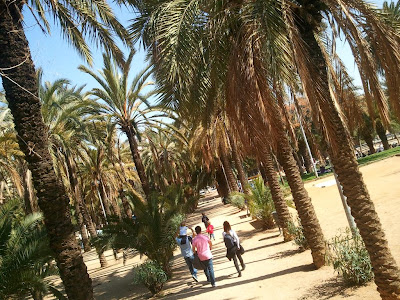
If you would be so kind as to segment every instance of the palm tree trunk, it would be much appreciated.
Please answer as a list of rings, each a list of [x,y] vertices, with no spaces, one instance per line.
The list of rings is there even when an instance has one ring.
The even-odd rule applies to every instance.
[[[376,132],[381,140],[382,144],[384,148],[384,150],[388,150],[390,147],[387,138],[386,134],[386,130],[382,124],[382,123],[379,119],[376,123],[375,128],[376,126]]]
[[[2,69],[1,75],[6,96],[14,120],[15,128],[19,137],[18,141],[32,174],[34,186],[37,192],[39,206],[42,211],[50,242],[50,246],[54,253],[64,286],[69,299],[93,299],[93,293],[92,282],[89,276],[81,254],[80,248],[76,240],[70,214],[68,197],[62,183],[57,179],[48,147],[48,141],[47,128],[43,121],[40,103],[38,97],[38,84],[34,65],[30,55],[28,43],[23,29],[20,11],[21,7],[17,7],[18,3],[22,6],[21,2],[15,2],[1,1],[0,6],[1,15],[0,22],[0,65]]]
[[[231,134],[228,130],[226,130],[229,141],[232,151],[232,156],[235,162],[235,165],[238,172],[238,177],[242,187],[243,191],[246,195],[250,193],[248,186],[248,180],[243,168],[242,162],[239,156],[238,151],[235,140],[233,138]]]
[[[30,214],[34,212],[33,203],[33,195],[31,180],[31,175],[29,170],[24,168],[22,168],[22,172],[21,177],[22,183],[24,190],[24,205],[26,214]]]
[[[306,172],[304,172],[303,164],[302,164],[298,154],[296,150],[294,148],[293,150],[293,155],[298,166],[300,174],[302,175]]]
[[[117,199],[118,198],[112,197],[110,194],[109,200],[110,198],[111,205],[113,209],[115,215],[120,219],[122,218],[121,211],[121,210],[118,204]]]
[[[232,170],[231,165],[226,154],[225,150],[221,147],[220,150],[221,161],[225,174],[227,178],[228,184],[231,192],[238,191],[238,188],[234,174]]]
[[[305,142],[303,139],[300,139],[298,143],[299,147],[299,150],[304,160],[304,164],[308,174],[313,172],[313,164],[311,160],[311,158],[307,150]]]
[[[374,154],[376,151],[374,147],[373,138],[372,136],[365,136],[363,137],[366,143],[369,148],[369,150],[370,154]]]
[[[75,209],[77,220],[80,230],[84,247],[84,251],[87,252],[91,249],[89,241],[83,219],[82,213],[80,207],[80,203],[82,200],[80,199],[81,195],[78,182],[76,175],[76,167],[75,163],[71,157],[71,156],[64,153],[66,164],[67,164],[69,180],[72,191],[75,197]]]
[[[131,125],[121,129],[125,132],[125,133],[128,139],[133,160],[138,174],[141,182],[144,193],[147,199],[150,195],[150,185],[148,179],[146,175],[144,166],[142,161],[140,155],[138,148],[138,145],[134,136],[134,134],[132,126]]]
[[[100,196],[99,202],[100,201],[102,201],[105,211],[107,218],[112,215],[110,208],[110,203],[105,191],[105,187],[102,180],[100,179],[98,184],[97,186]],[[107,220],[106,221],[107,223]]]
[[[350,134],[344,125],[333,100],[330,96],[327,75],[327,69],[323,55],[312,31],[304,27],[300,27],[300,34],[308,47],[309,55],[313,65],[309,66],[311,73],[320,75],[320,80],[317,84],[321,90],[322,96],[316,98],[324,116],[325,123],[329,126],[332,144],[330,150],[330,156],[343,189],[343,193],[347,198],[347,202],[351,209],[351,211],[369,254],[375,277],[375,282],[382,299],[400,299],[400,274],[396,263],[391,253],[386,239],[385,234],[374,206],[359,170],[356,158],[352,146]]]
[[[325,247],[324,236],[310,198],[305,188],[296,163],[292,154],[292,148],[290,147],[288,139],[283,130],[278,141],[278,146],[280,150],[278,154],[278,162],[282,165],[286,175],[287,180],[292,192],[294,202],[302,225],[304,229],[304,234],[310,246],[311,252],[313,259],[314,265],[318,268],[322,267],[325,263],[325,254],[326,250]]]
[[[221,198],[228,197],[229,195],[229,187],[224,174],[223,170],[221,166],[220,165],[218,169],[217,169],[215,174],[217,183],[217,187],[218,193]]]
[[[284,241],[289,241],[293,239],[288,230],[288,223],[292,221],[291,216],[289,211],[281,189],[277,177],[272,158],[272,154],[269,145],[263,147],[264,151],[264,155],[261,159],[268,185],[270,189],[273,202],[278,216],[279,226],[283,230]]]
[[[119,191],[120,199],[121,197],[122,204],[124,208],[124,211],[127,217],[127,218],[132,219],[133,213],[130,205],[126,197],[123,189],[121,188]]]
[[[94,224],[93,223],[88,210],[87,209],[82,197],[77,198],[81,200],[82,201],[77,201],[79,202],[80,210],[82,214],[85,225],[88,230],[91,237],[92,238],[96,238],[97,236],[97,232]],[[101,267],[101,268],[105,268],[108,264],[106,258],[102,249],[95,248],[98,255]]]

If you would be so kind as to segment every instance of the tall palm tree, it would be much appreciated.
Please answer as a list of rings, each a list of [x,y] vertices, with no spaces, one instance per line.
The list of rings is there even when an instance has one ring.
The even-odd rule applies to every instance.
[[[387,122],[387,113],[384,101],[377,78],[376,69],[367,41],[360,36],[360,31],[368,27],[368,36],[383,67],[386,76],[397,76],[400,72],[399,47],[398,40],[392,38],[394,33],[381,22],[376,13],[367,5],[363,2],[349,1],[342,2],[330,1],[313,1],[312,8],[307,1],[301,1],[299,6],[294,9],[285,7],[286,19],[287,23],[291,25],[289,29],[298,70],[303,82],[304,89],[315,108],[320,109],[320,118],[325,126],[325,134],[330,144],[330,156],[343,188],[344,193],[367,249],[374,269],[375,281],[382,298],[387,299],[397,299],[400,294],[400,274],[395,261],[391,254],[380,222],[372,201],[359,170],[349,132],[342,120],[335,101],[331,96],[328,77],[329,73],[326,60],[324,56],[321,44],[316,35],[322,31],[322,19],[323,13],[330,13],[337,23],[337,27],[343,31],[359,66],[366,96],[368,103],[371,93],[375,96],[381,117]],[[396,78],[390,78],[391,96],[398,95],[390,98],[392,102],[397,108],[399,91],[398,83]],[[360,13],[365,19],[365,23],[358,19]],[[320,74],[315,78],[311,79],[315,74]],[[306,61],[313,61],[312,65]],[[332,29],[336,29],[333,23]],[[353,19],[357,14],[357,19]]]
[[[39,96],[41,103],[41,109],[44,121],[48,127],[49,143],[49,149],[53,159],[54,167],[58,176],[63,180],[71,199],[75,205],[75,216],[79,225],[85,252],[90,250],[89,240],[84,225],[84,219],[80,208],[81,194],[74,180],[76,174],[70,173],[75,169],[71,166],[73,158],[72,157],[77,150],[84,139],[84,124],[88,114],[92,113],[88,101],[82,94],[83,87],[77,88],[69,88],[70,82],[65,79],[59,79],[52,83],[48,82],[42,83],[42,70],[38,69],[38,79],[41,84],[39,88]]]
[[[282,39],[281,26],[265,27],[272,22],[281,20],[281,15],[273,3],[243,2],[239,10],[234,3],[227,3],[222,6],[212,1],[191,3],[175,2],[173,6],[161,2],[153,3],[149,1],[138,7],[140,15],[132,26],[132,30],[138,34],[143,33],[144,43],[147,47],[155,65],[156,75],[164,93],[164,102],[174,105],[185,112],[191,110],[202,116],[212,118],[213,109],[223,100],[225,109],[232,124],[239,130],[255,139],[276,141],[275,146],[280,152],[280,161],[285,171],[307,238],[311,245],[313,261],[316,267],[324,265],[325,246],[323,234],[309,197],[297,168],[292,152],[282,114],[277,103],[264,62],[271,62],[274,53],[287,53],[287,49],[277,48],[286,41]],[[292,70],[279,74],[283,78],[289,77]],[[254,12],[259,12],[258,23],[253,20]],[[269,48],[269,57],[261,51]],[[262,143],[262,147],[270,147],[270,144]],[[288,61],[284,58],[279,57],[279,61]],[[259,30],[258,35],[254,35],[254,30]],[[264,8],[268,13],[260,13]],[[269,22],[265,22],[267,14]]]
[[[82,1],[78,2],[70,1],[11,1],[7,0],[0,3],[0,46],[2,50],[0,54],[0,74],[8,103],[14,119],[15,127],[19,137],[18,141],[32,174],[33,181],[37,194],[39,205],[43,213],[50,240],[50,246],[54,252],[67,295],[72,299],[92,299],[93,295],[91,282],[81,255],[79,247],[74,235],[68,204],[68,199],[64,188],[55,175],[48,147],[47,129],[42,119],[38,94],[38,83],[25,31],[23,20],[23,11],[33,13],[40,27],[46,32],[50,32],[50,26],[45,16],[53,16],[55,21],[59,24],[65,38],[91,63],[91,54],[85,38],[92,39],[117,56],[123,56],[115,45],[113,38],[113,31],[127,42],[125,30],[114,16],[112,10],[104,0],[94,2],[90,1]]]
[[[118,124],[120,128],[127,136],[129,143],[133,160],[141,182],[144,193],[148,197],[150,193],[151,189],[139,151],[137,139],[140,139],[139,127],[144,123],[148,122],[146,115],[150,110],[143,109],[141,105],[148,105],[148,98],[157,93],[153,90],[145,93],[144,89],[154,83],[147,81],[152,72],[148,68],[145,68],[135,76],[131,83],[128,82],[131,68],[132,60],[136,51],[132,50],[129,55],[126,61],[124,60],[118,68],[115,59],[105,53],[103,56],[104,66],[99,76],[91,70],[84,66],[79,67],[80,70],[90,75],[100,84],[101,88],[95,88],[89,93],[105,102],[102,109],[102,112],[109,115],[112,121]]]
[[[388,123],[387,107],[378,78],[377,67],[372,57],[377,56],[387,79],[390,101],[395,111],[400,112],[400,84],[399,80],[400,66],[399,41],[395,33],[381,21],[376,11],[362,1],[307,0],[294,3],[290,1],[276,2],[253,1],[241,3],[241,8],[237,10],[237,4],[213,5],[212,1],[207,2],[175,3],[166,7],[160,2],[152,8],[146,4],[139,6],[140,16],[131,28],[136,32],[145,32],[145,45],[150,48],[158,71],[163,77],[157,77],[164,86],[166,91],[179,91],[174,94],[170,92],[167,96],[173,99],[171,94],[181,101],[188,101],[199,92],[205,91],[199,102],[206,101],[219,84],[217,80],[227,75],[231,87],[242,84],[240,88],[231,91],[226,98],[233,104],[226,109],[232,109],[232,115],[239,105],[243,105],[243,116],[251,114],[255,104],[266,112],[271,125],[275,136],[282,137],[277,142],[281,157],[280,161],[285,170],[301,220],[311,211],[307,193],[301,187],[301,180],[294,168],[295,164],[288,146],[285,127],[281,125],[281,115],[274,101],[277,91],[271,91],[277,78],[291,86],[293,74],[299,73],[305,91],[313,109],[313,118],[319,124],[330,146],[330,155],[359,229],[371,258],[379,291],[384,298],[397,297],[400,293],[400,279],[397,266],[390,252],[380,223],[358,167],[348,130],[344,124],[334,98],[330,94],[330,76],[323,44],[324,36],[323,16],[328,15],[327,22],[333,33],[342,32],[349,43],[360,71],[368,108],[375,100],[383,122]],[[305,227],[307,239],[314,237],[316,259],[320,265],[324,248],[320,229],[312,211],[314,221],[306,225],[316,225],[317,231]],[[220,67],[215,71],[210,64],[198,65],[203,59]],[[224,58],[229,60],[230,69],[224,70]],[[223,53],[222,57],[214,58],[217,53]],[[171,18],[164,18],[164,13],[168,13]],[[252,106],[248,105],[249,99],[253,99]],[[296,64],[296,71],[291,67]],[[264,81],[266,75],[269,81]]]

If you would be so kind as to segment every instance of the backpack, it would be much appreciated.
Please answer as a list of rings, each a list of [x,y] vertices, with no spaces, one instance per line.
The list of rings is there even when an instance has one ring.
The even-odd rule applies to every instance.
[[[190,244],[192,241],[192,237],[190,236],[184,235],[180,235],[179,237],[181,240],[180,244],[182,245],[186,244],[187,240],[188,240]]]
[[[232,247],[237,247],[236,243],[235,242],[234,238],[230,233],[226,233],[224,236],[224,241],[225,245],[228,250],[234,248]]]

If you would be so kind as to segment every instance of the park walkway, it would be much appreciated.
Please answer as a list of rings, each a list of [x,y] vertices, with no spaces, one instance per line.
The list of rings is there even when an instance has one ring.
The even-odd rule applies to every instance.
[[[250,218],[246,216],[246,211],[241,211],[229,205],[224,206],[214,192],[201,199],[195,213],[188,215],[188,225],[194,226],[201,225],[201,212],[205,212],[216,229],[213,252],[214,256],[214,268],[218,287],[212,288],[206,281],[205,275],[200,270],[198,283],[194,283],[178,248],[172,261],[174,274],[158,297],[168,299],[195,299],[216,300],[239,299],[304,300],[334,299],[367,300],[380,299],[374,283],[358,288],[345,288],[332,268],[328,266],[318,270],[313,267],[310,251],[298,252],[297,247],[292,242],[284,243],[277,229],[264,231]],[[398,215],[400,204],[400,187],[398,183],[400,172],[400,157],[393,157],[360,168],[362,172],[384,229],[394,257],[400,264],[400,219]],[[101,269],[93,251],[84,255],[94,286],[96,300],[129,299],[148,299],[151,295],[143,286],[132,284],[133,273],[132,268],[143,261],[137,256],[131,258],[124,267],[121,260],[114,261],[111,251],[107,251],[107,258],[110,264],[109,268]],[[327,176],[317,181],[309,182],[305,185],[310,195],[326,239],[332,238],[339,230],[347,225],[346,219],[336,186],[330,184],[333,176]],[[239,236],[246,251],[243,257],[247,267],[239,279],[233,264],[225,256],[225,250],[222,238],[222,222],[228,220]]]
[[[246,216],[246,211],[241,211],[229,205],[224,205],[214,192],[201,199],[195,213],[188,215],[188,225],[192,226],[201,225],[201,212],[205,212],[215,227],[214,258],[214,268],[218,287],[212,288],[206,281],[205,275],[200,270],[198,283],[194,283],[178,248],[172,261],[174,275],[157,298],[170,299],[194,299],[217,300],[241,299],[300,300],[334,299],[367,300],[380,299],[374,283],[358,288],[345,288],[331,266],[317,270],[313,267],[310,251],[300,252],[292,242],[284,243],[277,229],[263,231],[252,219]],[[400,266],[400,219],[398,215],[400,204],[400,186],[398,182],[400,174],[400,157],[392,157],[366,166],[360,167],[380,218],[393,254]],[[92,251],[83,254],[93,283],[96,300],[133,299],[149,299],[151,295],[144,286],[133,284],[133,268],[146,260],[138,255],[130,258],[124,267],[121,259],[115,261],[110,250],[105,253],[109,264],[107,268],[101,269],[96,253]],[[309,182],[305,185],[310,195],[326,239],[332,238],[340,228],[344,228],[347,224],[336,186],[329,184],[333,177],[327,176],[317,181]],[[243,257],[247,267],[239,279],[234,266],[225,256],[225,250],[222,238],[222,222],[228,220],[239,236],[246,251]]]
[[[165,299],[303,299],[321,299],[349,297],[353,299],[361,299],[350,289],[345,289],[337,279],[331,267],[325,267],[316,271],[312,263],[310,251],[300,252],[292,242],[284,243],[278,229],[262,230],[259,223],[246,216],[246,211],[241,211],[230,205],[224,206],[214,191],[201,201],[195,213],[188,216],[188,227],[199,225],[204,228],[201,222],[201,212],[205,213],[215,227],[216,242],[213,241],[214,269],[218,286],[214,288],[207,282],[203,271],[199,271],[199,283],[193,281],[186,265],[178,250],[173,260],[174,277],[166,284],[162,294]],[[225,257],[226,252],[222,237],[222,224],[225,220],[229,221],[233,228],[238,234],[242,244],[246,251],[243,257],[246,264],[246,270],[242,272],[243,276],[239,278],[233,263]],[[373,289],[368,299],[373,299],[378,296]]]

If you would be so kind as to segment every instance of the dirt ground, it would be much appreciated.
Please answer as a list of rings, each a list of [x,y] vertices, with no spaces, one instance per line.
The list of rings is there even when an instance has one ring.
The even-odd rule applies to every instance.
[[[256,222],[247,217],[245,211],[241,211],[229,205],[224,206],[214,191],[201,200],[195,213],[188,216],[188,224],[192,226],[201,225],[201,212],[205,212],[216,229],[215,234],[216,240],[213,244],[214,268],[218,286],[214,288],[207,284],[205,275],[199,270],[199,283],[194,283],[178,248],[173,261],[174,276],[167,284],[159,297],[167,299],[274,299],[380,299],[374,283],[356,288],[346,288],[330,266],[317,270],[313,267],[310,251],[300,252],[292,242],[284,243],[278,229],[263,231]],[[397,212],[400,207],[400,186],[399,182],[400,164],[400,157],[394,157],[360,168],[382,222],[393,255],[398,262],[400,258],[400,219]],[[121,259],[115,261],[110,251],[106,253],[110,266],[101,270],[94,252],[84,255],[93,281],[96,299],[146,299],[151,296],[144,287],[132,284],[132,268],[142,261],[139,256],[132,257],[124,267]],[[331,239],[340,229],[345,227],[347,223],[336,185],[329,185],[334,177],[330,176],[306,184],[326,238]],[[238,278],[233,262],[225,258],[225,250],[222,238],[222,222],[228,220],[239,236],[246,252],[243,256],[246,266],[243,276]]]

